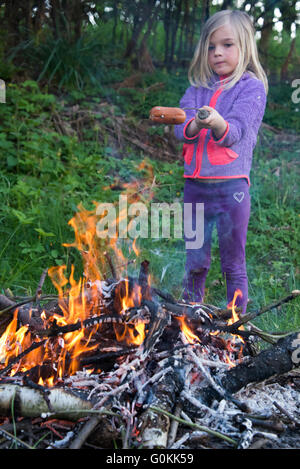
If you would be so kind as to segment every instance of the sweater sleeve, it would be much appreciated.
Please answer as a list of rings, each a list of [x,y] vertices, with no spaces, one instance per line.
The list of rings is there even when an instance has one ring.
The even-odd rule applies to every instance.
[[[263,83],[254,77],[249,84],[247,81],[247,86],[241,89],[230,110],[226,115],[222,115],[228,125],[223,136],[219,139],[217,139],[213,136],[215,143],[221,146],[229,147],[239,142],[246,132],[252,131],[257,134],[263,118],[266,104],[266,95]]]
[[[185,110],[186,116],[185,122],[181,124],[174,126],[174,132],[177,139],[186,143],[194,143],[198,140],[199,134],[192,137],[187,137],[186,130],[189,124],[195,117],[197,104],[196,97],[196,87],[190,86],[186,91],[184,95],[180,101],[180,109],[187,108],[194,108]]]

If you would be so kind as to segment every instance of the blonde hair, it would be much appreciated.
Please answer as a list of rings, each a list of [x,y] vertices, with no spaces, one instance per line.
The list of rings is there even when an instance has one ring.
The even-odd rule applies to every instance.
[[[232,28],[236,36],[239,53],[239,60],[237,66],[225,83],[224,88],[227,89],[235,85],[240,79],[246,70],[263,82],[267,94],[268,91],[268,80],[259,60],[255,37],[255,32],[253,24],[247,13],[236,10],[223,10],[216,13],[208,19],[204,26],[188,72],[188,77],[191,84],[196,87],[203,86],[209,88],[209,83],[214,73],[208,63],[208,50],[211,35],[218,29],[223,26],[229,24]]]

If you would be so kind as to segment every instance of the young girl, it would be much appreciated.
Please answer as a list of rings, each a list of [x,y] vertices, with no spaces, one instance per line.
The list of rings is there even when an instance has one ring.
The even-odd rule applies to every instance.
[[[212,231],[215,223],[217,228],[222,272],[225,279],[228,304],[232,301],[237,290],[241,291],[235,303],[245,314],[248,297],[248,283],[246,265],[245,248],[250,211],[249,180],[253,152],[264,113],[268,86],[266,76],[259,62],[252,21],[246,13],[239,11],[223,10],[213,15],[205,24],[189,70],[189,80],[191,84],[180,101],[180,107],[186,109],[187,118],[183,124],[175,126],[175,136],[184,142],[183,148],[185,185],[184,190],[184,204],[192,204],[192,222],[193,230],[202,229],[196,225],[197,219],[196,206],[200,203],[204,204],[204,241],[202,247],[186,249],[186,273],[184,285],[184,298],[189,301],[201,302],[204,298],[205,280],[210,267]],[[197,116],[199,107],[209,111],[209,116],[203,120]]]

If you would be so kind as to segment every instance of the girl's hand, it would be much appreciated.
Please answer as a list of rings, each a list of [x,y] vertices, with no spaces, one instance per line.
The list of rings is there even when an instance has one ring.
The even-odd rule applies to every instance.
[[[224,134],[226,132],[227,124],[221,115],[213,108],[209,106],[204,106],[200,109],[204,109],[209,111],[210,115],[205,119],[199,119],[196,113],[195,120],[195,125],[199,131],[203,128],[210,129],[212,130],[216,139],[220,139]]]

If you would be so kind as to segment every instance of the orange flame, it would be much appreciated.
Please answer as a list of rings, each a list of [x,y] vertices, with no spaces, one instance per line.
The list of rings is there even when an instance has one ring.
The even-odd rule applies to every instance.
[[[238,297],[243,297],[242,291],[239,289],[237,289],[234,294],[233,300],[227,305],[227,308],[232,310],[232,315],[228,322],[228,325],[230,325],[239,320],[239,317],[236,311],[236,301]]]
[[[186,321],[184,317],[177,317],[178,322],[179,320],[180,327],[185,339],[186,339],[188,343],[193,344],[200,343],[200,340],[198,336],[194,334],[187,324],[186,325]]]
[[[100,316],[103,312],[98,302],[102,292],[102,283],[111,272],[114,262],[119,278],[126,278],[128,261],[125,257],[120,246],[118,237],[102,238],[97,235],[97,224],[99,220],[97,213],[98,204],[94,202],[95,208],[87,211],[82,205],[78,206],[78,211],[69,222],[74,231],[74,242],[63,246],[74,247],[80,252],[83,264],[83,275],[76,281],[75,276],[75,268],[71,265],[71,274],[67,275],[67,265],[51,267],[47,273],[57,290],[61,312],[48,317],[43,311],[40,316],[44,323],[45,328],[49,328],[54,321],[59,326],[64,326],[81,322],[95,314]],[[66,373],[73,374],[78,370],[80,363],[80,356],[97,348],[99,340],[95,340],[95,334],[102,326],[97,324],[87,329],[81,329],[65,334],[61,337],[48,339],[43,346],[32,351],[18,361],[11,371],[11,376],[20,370],[25,371],[35,366],[46,362],[55,363],[57,371],[57,377],[63,377]],[[1,367],[7,365],[11,359],[18,356],[32,344],[33,340],[38,341],[38,338],[32,336],[28,326],[18,327],[18,313],[16,309],[13,319],[0,338],[0,359]],[[138,181],[124,185],[129,203],[140,199],[148,203],[151,197],[153,184],[149,185],[149,179],[153,180],[153,171],[152,166],[143,162],[139,169],[148,176],[148,182]],[[145,324],[141,322],[136,324],[114,325],[116,340],[124,340],[129,344],[140,345],[145,339]],[[122,316],[128,309],[140,304],[141,298],[140,289],[136,288],[129,292],[128,282],[125,280],[125,295],[120,291],[119,312]],[[130,252],[137,257],[139,253],[136,238],[132,243]],[[120,210],[119,217],[116,221],[119,226],[126,213]],[[48,379],[39,378],[39,382],[50,385],[55,381]]]
[[[103,304],[98,302],[102,292],[103,283],[112,269],[114,262],[117,270],[118,278],[122,279],[122,288],[116,291],[118,307],[116,311],[125,318],[129,309],[141,304],[141,288],[136,285],[129,289],[127,274],[128,259],[124,255],[120,245],[118,236],[102,238],[97,235],[97,224],[99,220],[97,213],[97,203],[94,210],[87,210],[80,205],[79,210],[69,222],[74,231],[74,242],[63,246],[76,248],[81,254],[83,265],[82,276],[76,281],[75,274],[75,268],[72,264],[69,276],[66,265],[52,267],[48,270],[48,274],[53,284],[57,289],[61,314],[56,313],[49,317],[43,311],[40,316],[44,323],[45,328],[49,328],[54,322],[59,326],[65,326],[82,322],[95,314],[99,315],[103,314]],[[53,337],[48,339],[44,346],[31,351],[18,361],[11,371],[11,376],[20,371],[26,371],[37,365],[50,362],[55,365],[57,375],[49,378],[39,378],[39,383],[50,386],[54,384],[55,379],[61,378],[66,374],[73,375],[79,368],[82,354],[91,352],[99,346],[99,338],[95,339],[95,334],[103,326],[96,324],[87,329],[81,328],[75,331],[66,333],[61,337]],[[18,310],[16,310],[11,322],[0,338],[0,364],[6,366],[15,357],[28,348],[37,337],[33,338],[30,329],[26,325],[18,328]],[[142,344],[146,336],[145,323],[141,321],[130,324],[113,324],[114,332],[117,340],[138,346]],[[139,181],[124,185],[129,203],[139,200],[149,202],[155,182],[152,167],[143,162],[139,169],[148,173],[148,180],[152,177],[152,183],[149,192],[149,184],[144,185]],[[200,344],[200,339],[187,324],[186,317],[177,317],[181,330],[186,341],[191,344]],[[228,324],[235,322],[238,318],[235,308],[236,297],[242,294],[238,289],[230,306],[232,310],[232,317]],[[136,239],[132,241],[130,253],[139,256]],[[124,220],[126,213],[121,210],[117,223]]]
[[[234,335],[227,343],[227,348],[228,352],[226,355],[226,362],[232,367],[236,365],[232,360],[230,357],[235,350],[234,351],[234,346],[236,345],[238,340],[240,341],[241,345],[238,352],[238,358],[241,358],[243,349],[243,347],[245,343],[242,337],[240,336],[236,336]],[[239,289],[237,289],[234,294],[233,300],[227,305],[227,308],[231,308],[232,312],[232,315],[227,324],[231,325],[240,319],[236,311],[236,301],[238,297],[243,297],[242,291]],[[245,330],[243,326],[241,326],[241,330]]]

